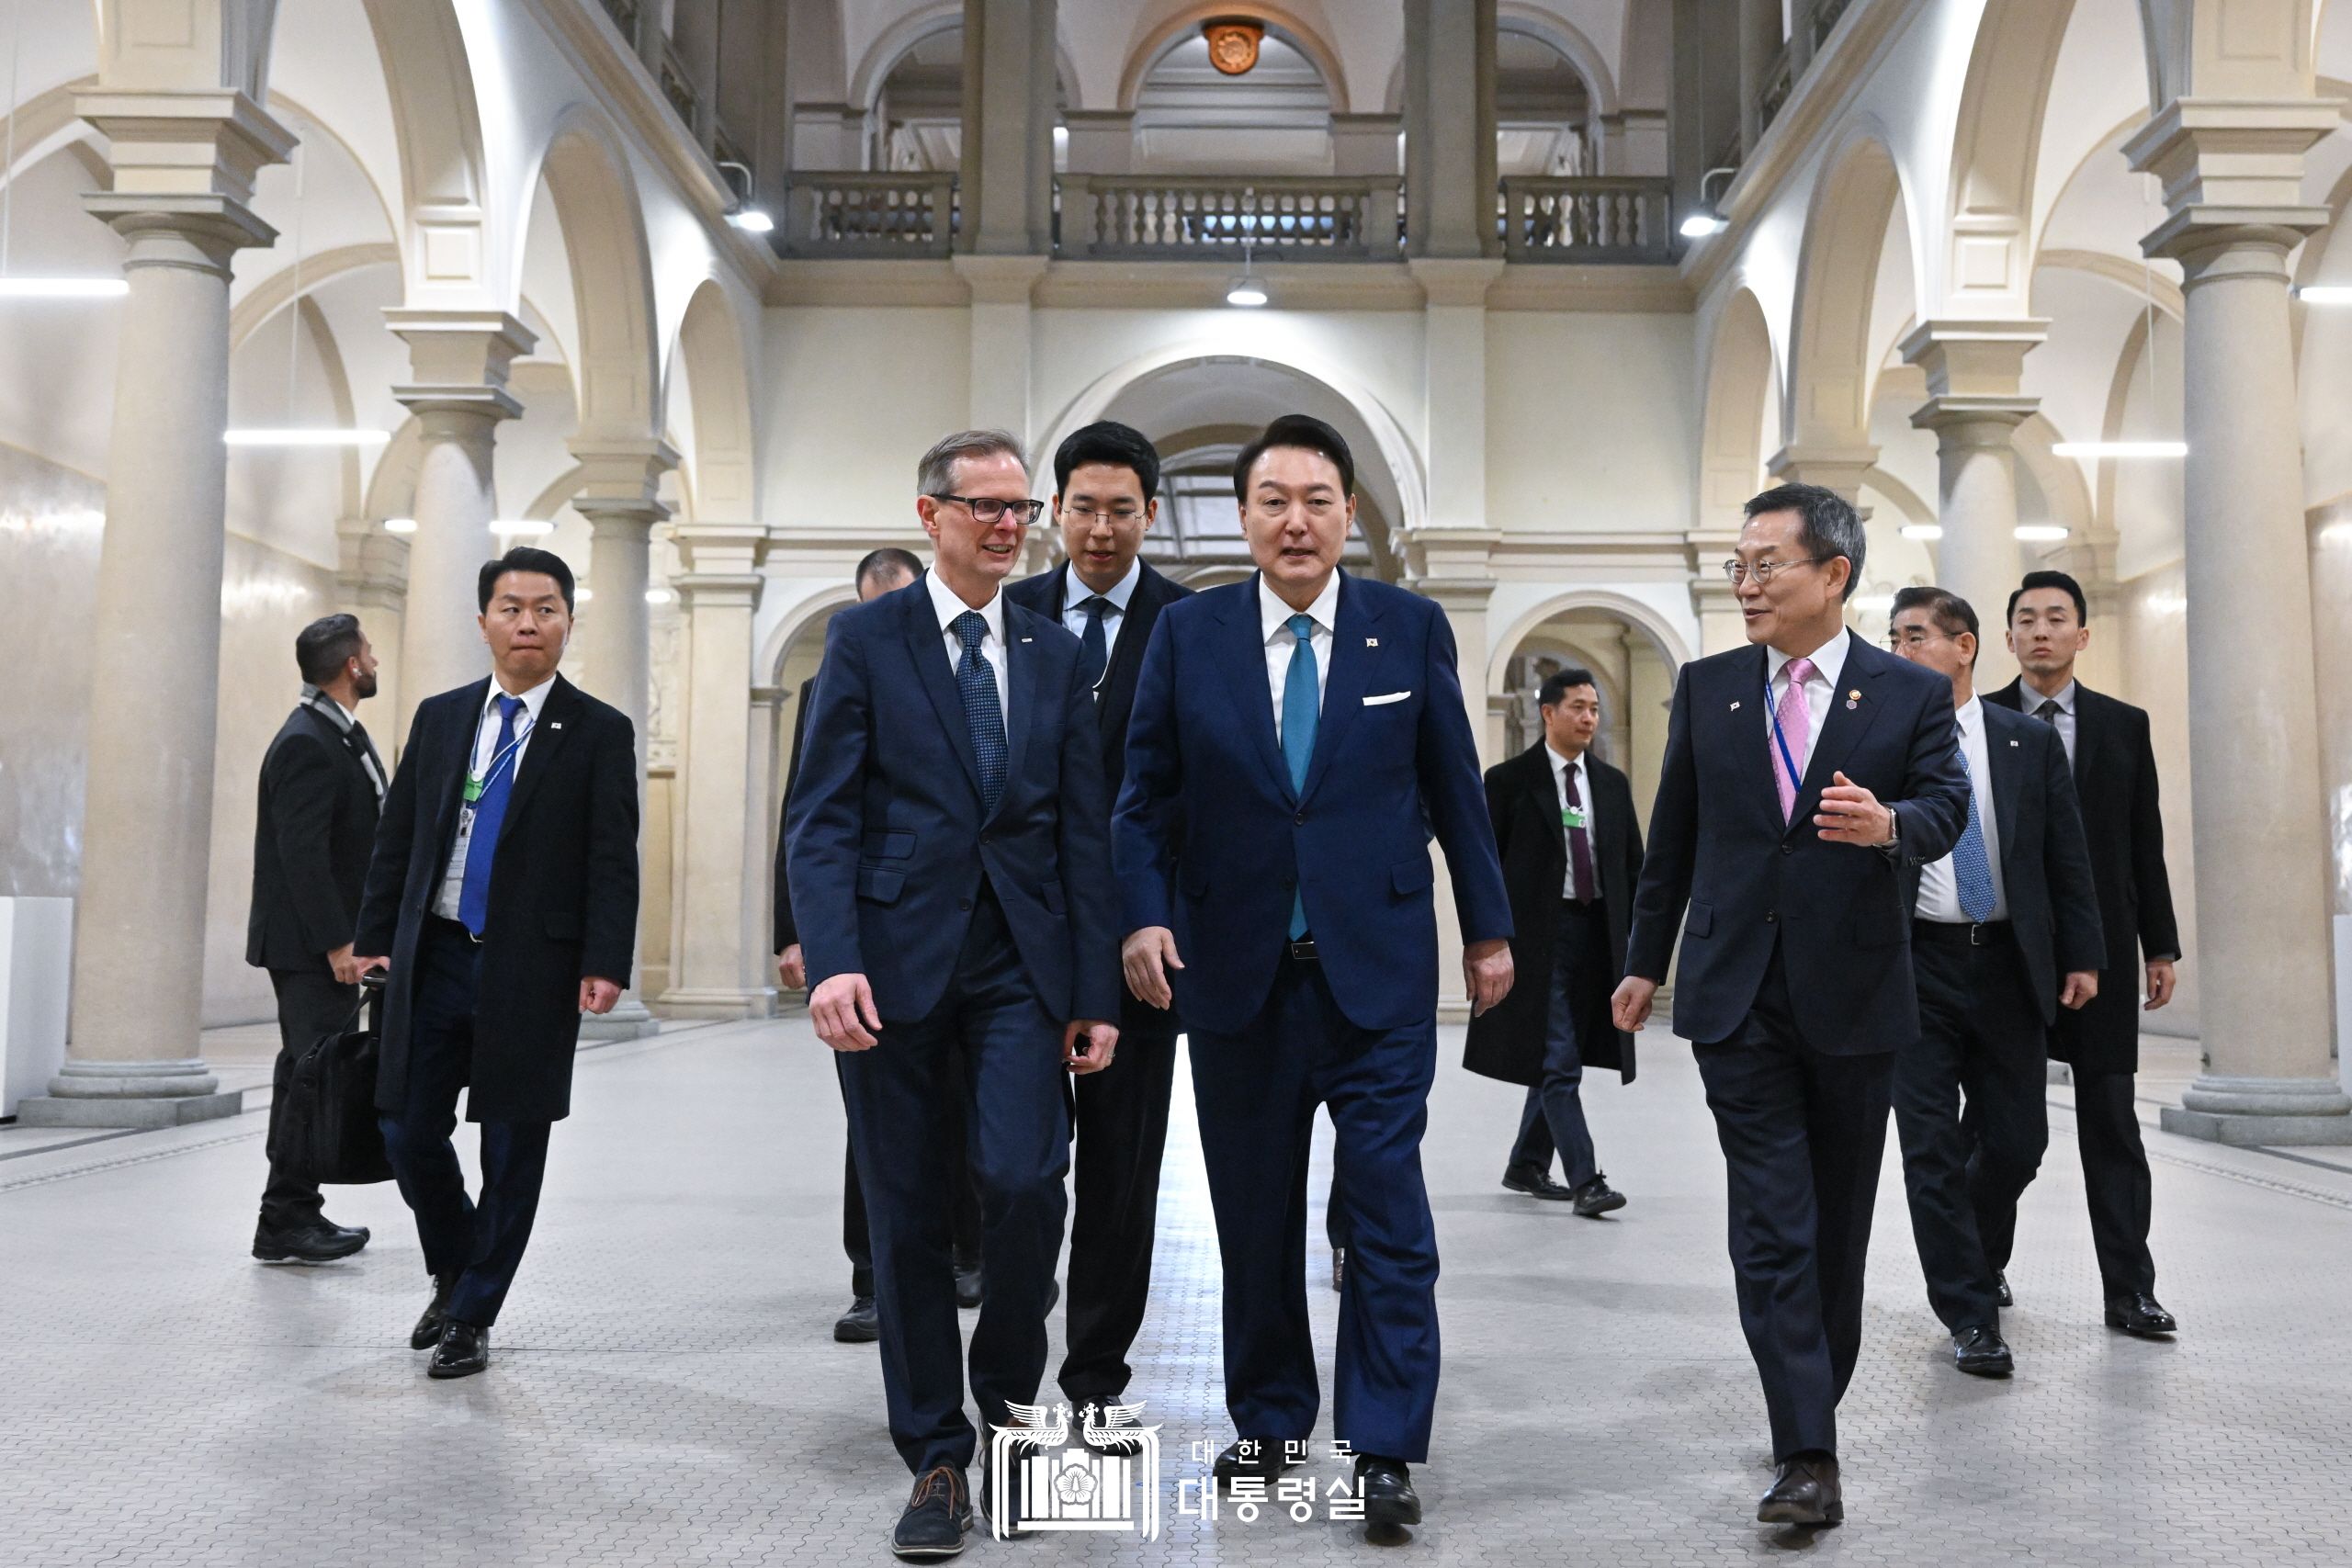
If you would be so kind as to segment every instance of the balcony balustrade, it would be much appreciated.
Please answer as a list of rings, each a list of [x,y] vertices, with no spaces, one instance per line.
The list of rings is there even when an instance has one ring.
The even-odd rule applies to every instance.
[[[1058,178],[1057,254],[1065,258],[1117,260],[1239,258],[1246,244],[1251,258],[1271,261],[1395,261],[1401,257],[1401,180],[1393,176],[1333,177],[1181,176],[1070,175]]]
[[[787,219],[780,243],[786,254],[812,258],[942,258],[951,254],[956,225],[956,176],[951,173],[803,173],[793,175],[787,197]]]
[[[1671,182],[1665,178],[1614,176],[1513,176],[1501,181],[1501,208],[1505,260],[1514,262],[1600,263],[1666,263],[1672,260]]]

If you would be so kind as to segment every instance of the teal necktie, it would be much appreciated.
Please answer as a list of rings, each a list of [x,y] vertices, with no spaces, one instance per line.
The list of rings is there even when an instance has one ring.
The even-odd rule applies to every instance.
[[[1318,671],[1311,639],[1313,618],[1304,613],[1291,615],[1286,623],[1295,637],[1295,646],[1284,688],[1282,746],[1295,792],[1303,792],[1314,750],[1319,713]],[[1294,942],[1305,936],[1308,927],[1303,905],[1303,876],[1300,890],[1295,896],[1288,935]]]

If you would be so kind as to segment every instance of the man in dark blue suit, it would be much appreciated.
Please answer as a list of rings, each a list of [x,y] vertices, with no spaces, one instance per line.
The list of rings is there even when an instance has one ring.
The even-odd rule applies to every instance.
[[[889,1432],[917,1480],[891,1541],[902,1557],[956,1553],[974,1517],[966,1479],[977,1436],[964,1411],[949,1235],[948,1096],[963,1096],[989,1280],[968,1355],[974,1399],[991,1430],[1012,1424],[1010,1405],[1032,1404],[1045,1371],[1048,1292],[1062,1231],[1069,1138],[1064,1070],[1089,1073],[1111,1065],[1119,1008],[1117,931],[1094,701],[1077,637],[1001,592],[1037,511],[1017,442],[1000,432],[967,432],[944,439],[921,461],[917,511],[935,547],[934,569],[917,583],[838,614],[831,624],[787,822],[789,878],[818,1034],[839,1053],[852,1147],[866,1196]],[[989,1502],[998,1533],[1012,1533],[1011,1486]],[[965,1068],[956,1083],[941,1068],[959,1045]]]
[[[1920,1031],[1900,871],[1904,861],[1934,862],[1952,849],[1967,812],[1950,682],[1851,636],[1841,617],[1866,554],[1862,526],[1849,503],[1822,487],[1790,483],[1750,500],[1735,558],[1726,562],[1751,645],[1690,662],[1679,677],[1615,1019],[1621,1030],[1642,1027],[1682,931],[1673,1025],[1692,1043],[1727,1165],[1730,1242],[1742,1322],[1765,1389],[1778,1474],[1757,1513],[1762,1522],[1822,1525],[1843,1519],[1834,1413],[1859,1356],[1865,1258],[1888,1117],[1894,1055],[1916,1043]]]
[[[1319,1403],[1305,1286],[1307,1148],[1315,1108],[1329,1104],[1336,1130],[1335,1186],[1349,1232],[1336,1357],[1333,1431],[1353,1449],[1368,1522],[1401,1526],[1421,1517],[1408,1467],[1427,1458],[1439,1365],[1435,1236],[1419,1156],[1435,1058],[1438,950],[1429,842],[1433,832],[1447,855],[1464,940],[1465,983],[1476,1012],[1498,1002],[1510,987],[1510,917],[1447,620],[1432,601],[1337,570],[1354,515],[1352,457],[1336,430],[1294,414],[1276,421],[1240,454],[1234,473],[1242,526],[1260,573],[1165,608],[1144,660],[1129,728],[1127,774],[1114,823],[1114,852],[1127,912],[1124,960],[1131,989],[1156,1007],[1176,1000],[1188,1026],[1199,1123],[1222,1254],[1227,1402],[1242,1438],[1216,1461],[1218,1479],[1269,1478],[1302,1456]]]

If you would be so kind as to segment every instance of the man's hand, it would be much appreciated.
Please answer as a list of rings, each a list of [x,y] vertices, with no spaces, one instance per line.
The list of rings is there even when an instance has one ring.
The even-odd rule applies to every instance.
[[[2165,1006],[2171,999],[2177,982],[2175,961],[2153,958],[2146,963],[2146,981],[2147,998],[2143,1010],[2153,1011]]]
[[[2072,1010],[2079,1010],[2096,998],[2098,987],[2098,971],[2079,971],[2066,973],[2059,1002],[2063,1007]]]
[[[362,962],[354,955],[353,944],[347,942],[326,954],[334,980],[341,985],[356,985],[363,971]]]
[[[350,960],[355,979],[376,970],[389,971],[390,965],[389,957],[353,956]]]
[[[579,1009],[585,1012],[597,1015],[608,1014],[618,1001],[622,987],[610,980],[594,976],[585,976],[581,983],[579,997]]]
[[[810,1015],[821,1041],[838,1052],[871,1050],[877,1043],[875,1032],[882,1027],[867,978],[861,973],[834,974],[817,987],[809,1000]]]
[[[1641,1032],[1650,1015],[1658,986],[1657,982],[1629,975],[1618,986],[1611,997],[1612,1023],[1620,1032],[1629,1033]]]
[[[1073,1020],[1066,1025],[1063,1047],[1063,1064],[1073,1074],[1083,1075],[1100,1071],[1111,1065],[1119,1032],[1114,1024],[1102,1021]]]
[[[1834,784],[1823,792],[1814,821],[1823,840],[1872,847],[1888,843],[1894,836],[1894,813],[1868,789],[1853,784],[1841,771],[1833,774]]]
[[[1467,945],[1463,955],[1465,987],[1475,1018],[1500,1003],[1510,990],[1514,977],[1513,963],[1506,939],[1492,939]]]
[[[796,942],[788,945],[776,956],[776,965],[780,982],[784,988],[794,990],[803,989],[806,986],[806,973],[805,959],[801,944]]]
[[[1139,999],[1164,1011],[1172,1005],[1172,994],[1165,970],[1185,968],[1177,953],[1171,929],[1152,925],[1129,933],[1123,945],[1122,963],[1128,988]]]

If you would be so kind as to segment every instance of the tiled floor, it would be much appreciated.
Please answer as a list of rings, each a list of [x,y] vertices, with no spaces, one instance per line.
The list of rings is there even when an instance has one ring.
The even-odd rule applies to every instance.
[[[0,1562],[17,1568],[74,1564],[650,1564],[876,1562],[907,1480],[883,1433],[875,1351],[829,1339],[847,1287],[837,1239],[841,1120],[831,1068],[803,1021],[696,1028],[582,1055],[574,1118],[557,1132],[538,1232],[483,1378],[435,1385],[403,1343],[424,1286],[413,1233],[390,1187],[340,1191],[332,1212],[378,1233],[356,1260],[317,1269],[260,1268],[243,1257],[260,1172],[261,1117],[54,1147],[0,1133],[0,1336],[12,1362],[0,1399]],[[1589,1096],[1605,1166],[1633,1202],[1611,1221],[1586,1222],[1496,1186],[1519,1091],[1442,1071],[1426,1158],[1442,1243],[1446,1371],[1433,1461],[1417,1473],[1430,1521],[1401,1550],[1430,1562],[1700,1563],[1802,1555],[1858,1563],[2346,1563],[2352,1550],[2352,1149],[2227,1150],[2153,1133],[2160,1292],[2187,1325],[2176,1345],[2138,1343],[2101,1328],[2064,1089],[2053,1087],[2052,1155],[2027,1203],[2009,1330],[2021,1371],[2005,1385],[1953,1373],[1921,1296],[1895,1176],[1883,1181],[1864,1363],[1844,1413],[1849,1524],[1815,1537],[1752,1524],[1752,1501],[1768,1479],[1761,1401],[1732,1309],[1719,1159],[1687,1052],[1653,1031],[1635,1086],[1605,1078]],[[1180,1083],[1155,1296],[1134,1387],[1167,1440],[1161,1539],[1104,1534],[973,1544],[982,1561],[1308,1563],[1371,1553],[1357,1527],[1178,1515],[1193,1443],[1223,1441],[1215,1258],[1185,1088]],[[2194,1070],[2158,1055],[2151,1089]],[[1334,1297],[1317,1290],[1317,1330],[1328,1346]]]

